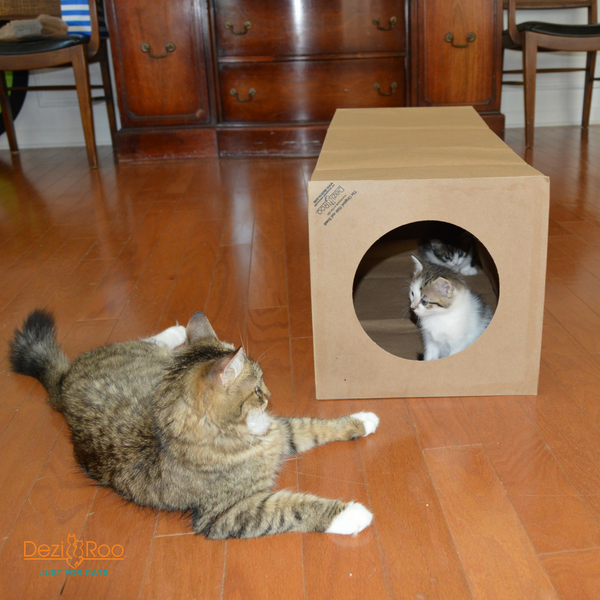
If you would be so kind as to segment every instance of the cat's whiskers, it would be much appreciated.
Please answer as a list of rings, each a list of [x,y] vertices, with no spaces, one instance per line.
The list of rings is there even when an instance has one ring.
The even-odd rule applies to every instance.
[[[269,353],[280,343],[277,343],[275,344],[266,350],[257,358],[255,362],[259,363],[263,360],[262,359],[266,357],[268,353]]]
[[[240,341],[241,346],[245,354],[248,356],[248,346],[247,339],[245,342],[240,325],[238,324],[238,333]]]

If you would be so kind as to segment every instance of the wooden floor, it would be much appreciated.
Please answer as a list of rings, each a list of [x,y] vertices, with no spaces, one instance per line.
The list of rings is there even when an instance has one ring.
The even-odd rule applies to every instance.
[[[42,305],[56,312],[62,343],[69,356],[105,343],[147,336],[204,309],[220,337],[238,343],[244,339],[263,367],[274,411],[288,415],[334,416],[361,410],[374,410],[382,420],[377,432],[366,439],[324,446],[286,464],[279,486],[365,503],[375,514],[374,524],[355,538],[318,534],[288,534],[247,541],[209,541],[191,534],[187,519],[126,504],[110,491],[92,486],[75,468],[63,417],[48,408],[42,386],[28,378],[8,374],[5,349],[0,359],[0,598],[114,598],[283,599],[364,599],[459,600],[532,599],[597,600],[600,596],[600,169],[600,128],[537,128],[532,164],[551,178],[551,222],[540,392],[537,397],[360,400],[316,402],[314,392],[305,188],[315,163],[314,159],[202,160],[115,165],[109,148],[100,149],[100,170],[88,170],[84,149],[28,150],[14,164],[7,152],[0,153],[0,338],[7,340],[29,310]],[[78,576],[64,560],[26,561],[24,552],[66,549],[69,534],[116,560],[98,559],[82,562]],[[523,157],[523,130],[508,130],[505,141]]]

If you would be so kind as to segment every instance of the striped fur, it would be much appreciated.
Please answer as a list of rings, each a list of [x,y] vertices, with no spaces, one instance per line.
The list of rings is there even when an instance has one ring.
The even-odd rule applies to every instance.
[[[38,378],[49,391],[51,406],[64,414],[71,431],[74,454],[82,469],[100,484],[111,487],[131,502],[160,509],[190,511],[193,530],[210,538],[252,537],[289,531],[344,533],[357,533],[371,522],[372,515],[361,505],[289,492],[271,492],[284,458],[328,442],[354,439],[374,432],[379,420],[370,412],[327,420],[273,416],[267,409],[270,394],[258,364],[246,356],[243,350],[218,340],[203,313],[195,313],[186,329],[175,326],[150,339],[110,345],[85,353],[69,363],[56,342],[53,316],[41,310],[31,314],[11,341],[10,356],[13,371]]]

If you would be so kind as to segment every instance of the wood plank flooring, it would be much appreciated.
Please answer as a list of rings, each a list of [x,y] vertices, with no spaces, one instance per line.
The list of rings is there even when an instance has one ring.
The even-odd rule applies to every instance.
[[[289,534],[252,540],[210,541],[192,534],[186,517],[139,508],[92,484],[75,467],[64,419],[47,406],[42,386],[30,379],[9,374],[5,349],[0,359],[0,598],[21,598],[159,598],[320,600],[329,598],[445,600],[539,599],[590,600],[600,599],[600,170],[600,128],[537,128],[535,148],[525,158],[551,179],[551,218],[540,389],[538,397],[512,397],[315,401],[305,191],[315,159],[213,159],[115,164],[110,149],[100,148],[100,169],[90,172],[83,148],[24,150],[18,159],[0,151],[0,338],[7,340],[29,310],[42,305],[56,312],[61,342],[70,356],[105,343],[149,336],[204,309],[220,337],[245,346],[262,365],[279,414],[330,417],[361,410],[374,410],[382,421],[375,436],[319,448],[286,463],[277,486],[365,503],[376,515],[372,526],[354,538],[317,534]],[[123,547],[122,560],[89,559],[74,574],[64,560],[32,561],[24,555],[34,545],[66,544],[69,534],[103,548]],[[524,157],[523,130],[507,130],[505,141]]]

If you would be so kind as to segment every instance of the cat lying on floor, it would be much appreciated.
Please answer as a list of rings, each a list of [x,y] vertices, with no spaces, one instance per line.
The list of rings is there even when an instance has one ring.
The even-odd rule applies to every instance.
[[[218,339],[203,312],[195,313],[186,327],[174,326],[147,340],[113,344],[84,353],[70,363],[57,344],[52,314],[38,310],[31,313],[10,343],[10,362],[15,372],[37,378],[48,391],[50,406],[64,415],[70,427],[75,458],[89,476],[137,504],[167,510],[191,511],[193,531],[209,538],[247,538],[290,531],[356,534],[370,524],[373,516],[362,504],[321,498],[313,495],[271,490],[284,458],[328,442],[350,440],[375,432],[380,419],[373,413],[363,412],[334,419],[291,418],[274,416],[266,410],[270,394],[264,383],[261,368],[240,349]]]

